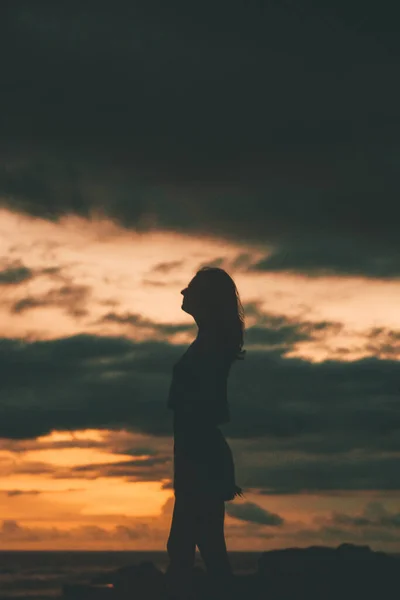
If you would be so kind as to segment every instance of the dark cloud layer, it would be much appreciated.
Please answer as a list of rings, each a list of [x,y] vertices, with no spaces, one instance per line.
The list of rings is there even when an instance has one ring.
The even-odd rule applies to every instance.
[[[253,453],[253,461],[237,456],[241,482],[246,487],[265,489],[270,493],[294,493],[299,490],[370,489],[400,490],[398,455],[400,448],[400,424],[398,406],[400,375],[399,362],[372,358],[350,362],[328,361],[313,364],[301,359],[287,359],[278,350],[250,351],[245,360],[233,367],[229,383],[232,422],[224,427],[226,435],[236,444],[241,440],[258,440],[261,454]],[[154,436],[172,435],[172,416],[165,407],[172,366],[186,347],[157,342],[136,343],[123,337],[103,337],[79,335],[58,340],[29,342],[2,339],[0,345],[0,362],[2,386],[0,398],[0,436],[11,439],[33,438],[57,430],[94,428],[115,429],[125,428]],[[163,478],[167,473],[164,456],[155,455],[143,461],[133,458],[131,464],[100,465],[89,472],[69,473],[70,477],[97,476],[101,473],[148,478],[157,471]],[[50,465],[33,463],[26,466],[31,472],[52,472]],[[266,460],[276,452],[281,456],[278,462]]]
[[[248,479],[252,487],[261,487],[263,494],[295,494],[299,492],[332,492],[336,490],[348,491],[367,490],[393,491],[400,489],[399,459],[398,453],[383,457],[378,454],[364,453],[357,457],[354,453],[344,453],[340,455],[312,459],[301,456],[295,460],[291,458],[281,461],[278,465],[255,464],[250,467]]]
[[[283,271],[318,276],[325,275],[359,276],[386,279],[392,279],[400,277],[400,249],[394,249],[389,253],[385,250],[375,249],[372,255],[367,239],[364,244],[358,243],[352,238],[342,239],[333,237],[321,239],[317,234],[311,238],[298,243],[290,242],[275,250],[265,258],[252,265],[251,270],[262,272],[270,272]]]
[[[283,256],[287,268],[310,272],[333,272],[384,277],[398,276],[398,192],[400,87],[398,77],[400,44],[396,35],[397,7],[385,3],[377,9],[372,3],[348,2],[274,2],[246,6],[242,2],[193,4],[152,2],[122,2],[111,12],[107,3],[32,3],[19,0],[8,10],[7,33],[2,40],[10,57],[1,74],[7,91],[2,98],[1,114],[6,115],[0,187],[3,204],[54,220],[68,211],[87,216],[93,210],[103,211],[128,227],[146,229],[151,226],[189,232],[218,234],[239,241],[261,241],[275,244],[275,254],[261,268],[278,269]],[[320,250],[310,259],[313,246]]]

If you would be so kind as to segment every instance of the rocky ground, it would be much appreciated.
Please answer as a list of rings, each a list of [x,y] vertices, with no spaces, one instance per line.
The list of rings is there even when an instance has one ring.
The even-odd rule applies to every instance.
[[[194,600],[205,600],[226,597],[247,600],[373,600],[387,600],[400,598],[400,560],[381,552],[374,552],[367,546],[357,546],[350,544],[343,544],[335,548],[313,546],[305,549],[293,548],[264,552],[259,559],[256,571],[252,574],[234,576],[234,589],[228,593],[214,593],[204,569],[195,568],[193,572]],[[137,565],[128,565],[110,574],[101,574],[86,585],[67,584],[63,588],[63,597],[67,600],[121,600],[130,599],[163,600],[168,598],[165,575],[150,562],[144,562]]]

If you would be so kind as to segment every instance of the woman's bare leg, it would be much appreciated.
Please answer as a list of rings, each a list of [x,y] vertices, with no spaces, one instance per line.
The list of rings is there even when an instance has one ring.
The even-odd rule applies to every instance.
[[[170,596],[184,599],[192,597],[192,580],[195,557],[196,542],[195,535],[195,515],[193,509],[193,504],[187,496],[176,494],[170,532],[167,544],[167,551],[169,556],[170,562],[166,572],[167,588]]]
[[[218,598],[232,597],[233,587],[233,574],[227,551],[224,533],[225,504],[223,500],[213,498],[209,498],[199,502],[196,514],[196,542],[207,570],[212,590]]]

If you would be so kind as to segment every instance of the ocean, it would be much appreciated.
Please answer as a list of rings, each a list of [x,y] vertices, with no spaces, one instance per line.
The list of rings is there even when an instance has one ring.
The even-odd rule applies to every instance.
[[[89,583],[94,576],[114,570],[125,565],[136,564],[146,560],[151,561],[164,572],[168,564],[168,557],[165,551],[154,552],[128,551],[0,551],[0,600],[48,600],[61,595],[62,585],[66,583]],[[254,572],[261,552],[229,552],[233,571],[239,573]],[[203,565],[199,553],[196,557],[196,564]]]

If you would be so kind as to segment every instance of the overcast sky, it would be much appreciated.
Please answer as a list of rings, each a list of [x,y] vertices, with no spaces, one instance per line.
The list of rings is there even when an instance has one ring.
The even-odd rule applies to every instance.
[[[246,360],[233,365],[229,383],[232,422],[222,427],[234,452],[238,484],[245,489],[245,499],[226,504],[227,549],[262,549],[348,542],[368,544],[374,549],[400,552],[400,296],[399,175],[400,159],[399,10],[393,6],[357,0],[272,0],[268,2],[95,2],[32,2],[16,0],[4,15],[6,63],[2,68],[0,167],[0,548],[165,549],[172,509],[172,416],[165,406],[172,366],[197,334],[193,319],[181,310],[180,292],[201,265],[217,265],[227,270],[238,286],[246,316]]]

